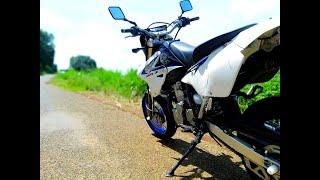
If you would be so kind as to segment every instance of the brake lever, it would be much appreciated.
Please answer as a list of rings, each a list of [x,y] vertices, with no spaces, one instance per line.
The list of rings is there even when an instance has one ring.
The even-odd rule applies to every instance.
[[[129,36],[131,35],[127,36],[126,35],[125,39],[131,37],[135,37],[133,35]]]

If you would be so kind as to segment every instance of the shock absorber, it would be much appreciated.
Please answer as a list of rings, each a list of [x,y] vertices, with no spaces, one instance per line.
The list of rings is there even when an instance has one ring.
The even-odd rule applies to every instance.
[[[173,86],[176,98],[177,101],[176,106],[174,113],[175,120],[178,125],[185,124],[186,119],[185,118],[184,98],[184,94],[181,86],[181,82],[177,81]]]

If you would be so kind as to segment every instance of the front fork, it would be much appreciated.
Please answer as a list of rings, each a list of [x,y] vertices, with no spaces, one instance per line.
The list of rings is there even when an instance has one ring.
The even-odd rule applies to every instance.
[[[147,107],[146,107],[148,111],[147,112],[148,117],[147,115],[146,119],[149,120],[150,120],[153,114],[154,110],[154,102],[153,98],[150,94],[149,91],[149,87],[147,86],[146,90],[145,95],[147,99]]]

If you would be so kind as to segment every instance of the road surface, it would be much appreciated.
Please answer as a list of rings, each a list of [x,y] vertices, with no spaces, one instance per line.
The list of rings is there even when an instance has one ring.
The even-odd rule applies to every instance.
[[[53,76],[40,76],[40,176],[42,180],[49,179],[146,179],[171,179],[164,176],[165,172],[173,165],[186,149],[193,138],[190,134],[183,133],[178,129],[171,142],[163,142],[152,135],[151,131],[142,118],[130,113],[119,110],[116,106],[106,105],[82,95],[65,91],[46,82]],[[249,179],[239,157],[225,147],[221,147],[214,142],[202,141],[197,148],[181,166],[176,171],[175,175],[172,179]]]

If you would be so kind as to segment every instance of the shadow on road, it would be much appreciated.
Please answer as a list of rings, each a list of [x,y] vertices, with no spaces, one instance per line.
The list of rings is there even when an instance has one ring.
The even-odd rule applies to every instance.
[[[191,179],[195,178],[206,179],[235,179],[239,180],[245,179],[250,180],[249,176],[248,176],[246,171],[240,167],[241,162],[232,162],[231,159],[232,157],[228,155],[222,153],[221,155],[213,155],[200,149],[196,147],[194,151],[190,155],[182,164],[181,166],[185,166],[192,165],[198,167],[191,170],[184,172],[179,171],[179,167],[176,171],[177,174],[178,171],[180,175],[175,175],[177,177],[181,177],[181,179]],[[185,153],[187,149],[191,144],[187,142],[179,139],[172,139],[168,141],[160,140],[159,141],[162,145],[170,148],[181,154],[181,157]],[[213,177],[202,177],[201,172],[205,171]],[[175,163],[180,159],[172,158],[177,160],[173,162]],[[192,175],[189,175],[191,171]],[[186,176],[183,174],[188,174]]]

